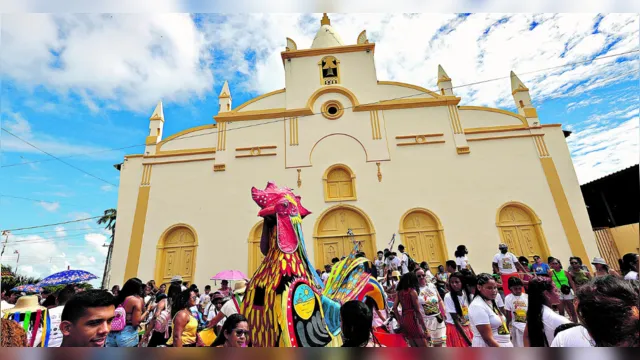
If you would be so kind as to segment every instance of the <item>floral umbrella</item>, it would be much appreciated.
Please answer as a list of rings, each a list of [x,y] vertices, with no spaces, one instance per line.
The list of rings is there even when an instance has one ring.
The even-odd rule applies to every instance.
[[[61,285],[66,284],[70,284],[81,283],[86,282],[90,280],[97,279],[96,276],[86,271],[80,270],[67,270],[60,272],[56,273],[47,277],[37,284],[40,287]]]
[[[24,284],[26,285],[21,285],[14,288],[10,291],[18,292],[33,293],[40,293],[44,290],[40,286],[32,284]]]

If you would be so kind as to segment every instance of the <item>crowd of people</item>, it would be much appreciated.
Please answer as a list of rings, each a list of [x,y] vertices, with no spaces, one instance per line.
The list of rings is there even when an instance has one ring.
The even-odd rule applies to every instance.
[[[569,258],[569,268],[564,268],[560,259],[549,257],[545,263],[540,256],[533,256],[533,264],[525,257],[516,257],[504,243],[490,263],[494,273],[475,273],[468,259],[468,251],[464,245],[457,247],[454,260],[432,267],[426,262],[416,262],[400,244],[397,252],[386,249],[377,253],[373,261],[367,262],[366,271],[379,281],[386,294],[387,304],[381,309],[371,298],[343,303],[340,311],[343,347],[409,346],[414,347],[550,347],[639,346],[639,310],[638,254],[626,254],[618,261],[621,274],[611,269],[601,257],[592,259],[593,271],[577,257]],[[136,278],[129,279],[122,287],[115,286],[110,290],[84,290],[70,285],[55,294],[47,294],[41,298],[5,292],[2,301],[2,346],[93,347],[251,347],[250,324],[240,312],[249,279],[234,281],[232,288],[227,280],[215,291],[207,284],[202,293],[195,284],[189,284],[176,275],[170,283],[157,286],[154,281],[144,282]],[[35,320],[13,315],[28,307],[32,310],[47,309],[50,320],[48,332],[31,325]],[[325,283],[334,264],[341,260],[336,258],[317,273]],[[356,257],[367,257],[363,252]]]

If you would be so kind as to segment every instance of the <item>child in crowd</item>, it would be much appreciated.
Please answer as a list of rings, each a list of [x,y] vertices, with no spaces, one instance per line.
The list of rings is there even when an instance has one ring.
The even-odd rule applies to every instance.
[[[512,335],[512,342],[515,347],[524,347],[523,337],[526,324],[526,320],[528,304],[528,295],[523,292],[523,281],[517,277],[511,277],[508,281],[508,287],[511,293],[512,294],[507,295],[504,302],[506,311],[507,321],[510,327],[510,331]]]

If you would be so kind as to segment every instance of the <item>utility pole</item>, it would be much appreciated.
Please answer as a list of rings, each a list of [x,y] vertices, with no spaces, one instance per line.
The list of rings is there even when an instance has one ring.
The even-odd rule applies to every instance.
[[[19,273],[18,272],[19,260],[20,256],[20,253],[17,249],[16,251],[15,249],[14,254],[17,254],[17,258],[16,265],[15,274]]]
[[[8,237],[11,231],[5,230],[2,232],[2,236],[5,236],[5,240],[3,244],[2,250],[0,254],[0,257],[2,257],[5,251],[6,246],[8,241]]]

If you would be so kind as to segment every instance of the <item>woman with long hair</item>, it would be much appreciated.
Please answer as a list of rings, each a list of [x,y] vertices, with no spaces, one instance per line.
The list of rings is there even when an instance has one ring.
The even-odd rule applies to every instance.
[[[626,253],[622,258],[618,260],[621,272],[625,280],[638,280],[638,253]]]
[[[640,347],[640,329],[638,281],[627,281],[611,276],[597,278],[580,288],[577,293],[578,305],[578,314],[581,322],[588,331],[596,346],[601,347]]]
[[[397,287],[397,296],[393,306],[393,311],[398,319],[405,337],[411,347],[428,347],[426,331],[427,327],[421,314],[418,300],[419,286],[418,278],[414,272],[410,272],[403,275],[400,280]],[[399,304],[402,308],[402,313],[397,312]]]
[[[550,279],[545,277],[538,277],[529,282],[528,305],[526,320],[527,322],[524,331],[523,339],[525,347],[548,347],[553,343],[555,329],[560,325],[565,324],[570,322],[565,317],[557,314],[552,310],[552,306],[560,302],[559,294],[554,282]]]
[[[469,316],[471,327],[473,334],[472,347],[514,347],[510,340],[510,334],[506,322],[506,318],[502,313],[498,307],[495,300],[498,295],[498,290],[496,281],[490,274],[482,273],[477,276],[476,295],[469,308]]]
[[[594,257],[591,263],[594,265],[595,269],[594,276],[592,277],[599,277],[611,275],[617,277],[621,277],[619,273],[615,270],[611,269],[604,259],[599,257]]]
[[[577,315],[573,301],[576,288],[576,286],[573,279],[567,271],[563,269],[560,260],[556,258],[553,258],[550,263],[552,278],[556,286],[556,288],[560,290],[560,302],[558,305],[558,311],[561,316],[564,316],[566,308],[573,323],[577,323]]]
[[[198,320],[191,314],[190,308],[195,306],[197,297],[194,291],[188,289],[183,291],[175,298],[175,302],[172,304],[171,309],[173,320],[173,333],[167,344],[168,346],[177,347],[196,347],[197,343]]]
[[[370,309],[365,303],[355,300],[347,302],[341,306],[340,312],[342,333],[344,337],[344,341],[342,347],[382,347],[373,335],[372,328],[373,315]]]
[[[241,314],[236,313],[229,316],[226,320],[218,336],[211,345],[211,347],[246,347],[249,334],[248,320]]]
[[[148,315],[149,311],[145,309],[143,298],[146,285],[139,278],[131,278],[126,282],[118,293],[116,304],[116,310],[120,307],[124,308],[126,325],[122,330],[116,331],[113,330],[108,334],[105,345],[108,347],[135,347],[139,344],[138,327],[144,318]]]
[[[465,245],[459,245],[454,253],[457,269],[459,271],[463,269],[467,269],[471,270],[471,268],[468,261],[467,254],[468,254],[468,250]]]
[[[444,299],[444,303],[446,314],[446,347],[471,347],[473,335],[469,327],[468,307],[470,303],[469,297],[463,287],[463,275],[459,272],[454,272],[449,278],[449,286],[450,292],[446,293]]]

